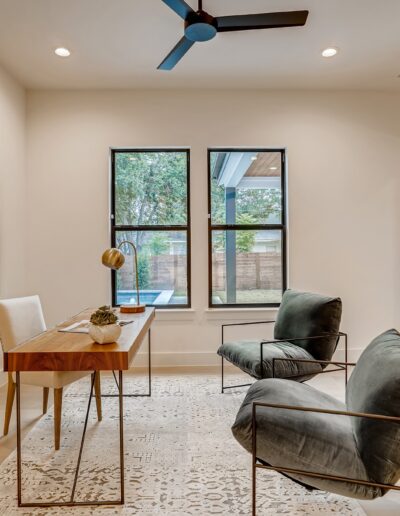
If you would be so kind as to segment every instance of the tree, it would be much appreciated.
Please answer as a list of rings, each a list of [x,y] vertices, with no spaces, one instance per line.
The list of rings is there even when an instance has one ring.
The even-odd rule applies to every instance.
[[[152,237],[146,246],[151,254],[151,255],[156,256],[164,254],[169,250],[169,243],[168,239],[165,234],[159,233],[153,233]]]
[[[238,254],[251,252],[253,248],[255,243],[256,231],[250,230],[235,230],[236,240],[236,251]],[[226,231],[214,232],[213,247],[214,251],[225,251],[226,239]],[[255,222],[253,216],[246,214],[242,214],[237,217],[237,224],[254,224]]]
[[[281,212],[281,205],[282,199],[280,189],[270,188],[272,189],[249,189],[251,188],[242,189],[238,188],[236,191],[236,220],[242,215],[251,215],[254,219],[254,223],[264,223],[272,216],[279,216]],[[211,198],[212,220],[213,224],[225,224],[225,190],[224,186],[218,186],[217,181],[214,179],[211,180]]]
[[[248,230],[240,230],[236,232],[236,249],[237,253],[247,253],[251,252],[253,248],[255,243],[256,231]],[[242,214],[237,217],[237,224],[254,224],[255,220],[253,216],[248,214]]]
[[[185,152],[150,152],[117,153],[115,157],[116,161],[115,166],[116,176],[115,180],[116,218],[116,225],[157,225],[186,224],[187,181],[186,172],[187,168]],[[137,232],[134,238],[139,251],[143,244],[144,232]],[[132,234],[127,239],[132,240]]]
[[[138,276],[139,290],[143,290],[148,288],[150,283],[150,269],[149,258],[146,253],[142,253],[142,254],[138,256]]]

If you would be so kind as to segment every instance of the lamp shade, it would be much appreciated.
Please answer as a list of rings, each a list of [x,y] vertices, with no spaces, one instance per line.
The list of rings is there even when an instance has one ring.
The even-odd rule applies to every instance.
[[[102,258],[102,264],[110,269],[117,270],[121,268],[125,262],[125,258],[123,253],[119,249],[115,248],[109,248],[103,253]]]

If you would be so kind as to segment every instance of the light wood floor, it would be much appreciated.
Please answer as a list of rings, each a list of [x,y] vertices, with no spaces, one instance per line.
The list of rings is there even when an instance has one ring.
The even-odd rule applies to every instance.
[[[22,422],[22,432],[23,436],[30,431],[42,415],[42,389],[40,388],[23,386],[21,390],[22,401],[24,409],[21,416]],[[400,493],[390,492],[383,498],[370,502],[362,502],[361,504],[368,516],[400,516]],[[344,400],[344,379],[342,373],[334,373],[320,375],[309,382],[313,386],[330,394],[340,399]],[[0,463],[16,448],[16,433],[15,410],[13,413],[8,437],[0,437]],[[153,371],[153,374],[174,375],[182,375],[219,373],[219,368],[210,368],[199,367],[195,368],[190,368],[162,369]],[[5,398],[6,390],[4,386],[0,388],[0,429],[2,433],[4,417]],[[142,370],[127,374],[143,374]],[[49,408],[53,402],[52,396],[50,394]],[[224,395],[229,396],[229,392]]]

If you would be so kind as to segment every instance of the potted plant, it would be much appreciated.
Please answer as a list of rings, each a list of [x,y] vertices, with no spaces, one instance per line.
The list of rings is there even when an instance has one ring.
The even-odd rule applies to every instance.
[[[98,308],[90,317],[89,334],[96,343],[100,344],[104,344],[116,342],[121,333],[121,328],[117,321],[118,321],[117,316],[110,306],[105,305]]]

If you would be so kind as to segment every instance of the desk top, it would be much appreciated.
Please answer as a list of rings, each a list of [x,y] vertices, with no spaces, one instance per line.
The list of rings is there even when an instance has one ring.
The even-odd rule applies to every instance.
[[[122,331],[117,343],[107,344],[95,344],[90,336],[84,333],[63,333],[58,330],[85,319],[89,319],[95,309],[88,309],[75,316],[56,327],[45,332],[23,343],[19,346],[4,354],[4,371],[74,371],[115,370],[127,370],[130,365],[151,325],[155,315],[155,309],[147,306],[145,312],[138,314],[121,314],[117,309],[118,317],[122,320],[133,320],[135,321],[122,327]]]

